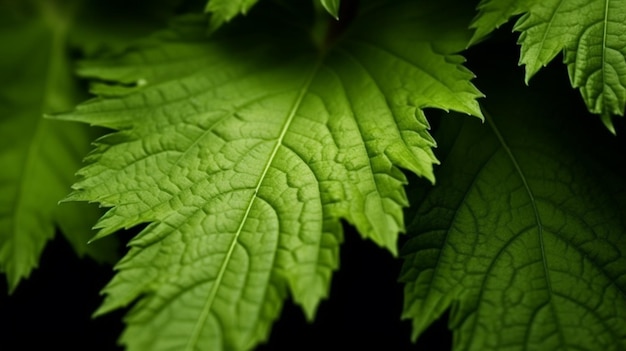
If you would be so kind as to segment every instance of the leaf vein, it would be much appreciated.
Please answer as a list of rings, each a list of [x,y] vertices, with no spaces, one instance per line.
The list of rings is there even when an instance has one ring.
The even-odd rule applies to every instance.
[[[219,287],[239,237],[246,223],[256,199],[260,188],[271,165],[296,114],[321,64],[321,58],[315,65],[301,88],[285,121],[271,153],[259,178],[253,194],[252,194],[240,224],[229,246],[226,256],[221,265],[215,282],[204,305],[200,316],[195,324],[185,350],[190,351],[194,348],[197,343],[200,336],[200,332],[205,323],[210,312]]]

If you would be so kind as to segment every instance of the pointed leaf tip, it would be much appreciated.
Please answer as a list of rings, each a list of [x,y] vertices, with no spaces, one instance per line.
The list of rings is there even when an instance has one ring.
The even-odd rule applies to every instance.
[[[340,0],[319,0],[324,8],[335,20],[339,20]]]

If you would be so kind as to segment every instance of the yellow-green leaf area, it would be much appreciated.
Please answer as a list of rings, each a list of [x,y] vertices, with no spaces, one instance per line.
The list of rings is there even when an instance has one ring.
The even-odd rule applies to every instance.
[[[469,83],[474,76],[462,66],[463,58],[455,54],[470,40],[464,11],[441,13],[442,4],[417,4],[411,1],[363,1],[349,27],[337,31],[336,21],[326,14],[330,33],[320,42],[311,41],[312,10],[295,11],[269,2],[258,4],[245,20],[226,26],[207,38],[203,18],[183,18],[171,29],[136,45],[120,57],[84,63],[80,74],[116,84],[98,86],[99,97],[60,117],[118,130],[99,140],[70,199],[97,202],[111,208],[97,225],[101,236],[146,222],[147,226],[130,243],[130,251],[117,267],[117,275],[105,289],[107,297],[98,314],[138,301],[126,317],[127,328],[122,337],[129,350],[201,350],[248,350],[267,338],[272,323],[278,316],[285,298],[290,295],[311,320],[321,299],[326,298],[332,273],[338,266],[338,249],[343,237],[341,219],[356,227],[362,236],[395,253],[398,234],[404,231],[403,208],[408,205],[402,168],[433,181],[434,145],[422,108],[431,107],[481,116],[475,99],[482,95]]]

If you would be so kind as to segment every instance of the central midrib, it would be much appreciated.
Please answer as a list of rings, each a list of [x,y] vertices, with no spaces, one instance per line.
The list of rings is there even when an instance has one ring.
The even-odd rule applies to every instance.
[[[226,270],[239,238],[255,202],[260,188],[277,154],[303,100],[321,65],[324,58],[320,57],[314,66],[301,87],[297,96],[282,127],[273,149],[259,178],[253,193],[250,198],[246,210],[238,228],[230,244],[217,276],[212,286],[199,318],[195,324],[188,342],[184,351],[192,351],[199,340],[200,334],[207,320]]]
[[[518,162],[514,154],[504,139],[504,138],[495,124],[490,114],[484,111],[484,114],[486,119],[502,147],[511,161],[517,173],[520,178],[528,196],[533,210],[537,227],[537,231],[541,254],[542,263],[546,285],[549,295],[548,303],[554,314],[554,307],[552,303],[552,297],[553,293],[545,246],[544,232],[542,220],[537,206],[534,194],[521,167]],[[559,333],[559,336],[562,340],[562,333]]]
[[[515,156],[489,114],[484,110],[484,114],[488,122],[502,147],[511,161],[515,169],[521,180],[526,192],[529,197],[535,218],[536,225],[537,225],[543,264],[547,287],[550,292],[552,291],[544,244],[543,231],[543,224],[538,209],[534,195],[524,173]]]
[[[601,68],[603,84],[608,85],[606,82],[607,81],[606,74],[606,49],[607,37],[609,21],[608,22],[609,4],[610,0],[605,0],[604,16],[603,21],[603,28],[602,47],[602,51]],[[602,99],[603,107],[606,108],[605,104],[606,94],[603,89]]]

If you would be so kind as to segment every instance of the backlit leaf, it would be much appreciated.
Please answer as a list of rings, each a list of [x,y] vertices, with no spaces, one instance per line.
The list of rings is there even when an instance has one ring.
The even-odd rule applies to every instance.
[[[475,100],[480,94],[469,82],[473,75],[460,65],[464,59],[454,54],[465,46],[469,37],[464,9],[442,12],[443,4],[404,1],[362,1],[358,16],[342,31],[330,17],[328,35],[314,42],[311,33],[313,11],[297,11],[301,18],[284,15],[281,7],[261,3],[245,20],[225,27],[206,39],[202,18],[181,20],[176,29],[157,35],[117,58],[86,63],[81,71],[83,75],[124,84],[99,87],[100,98],[79,106],[75,112],[60,117],[115,129],[116,133],[101,139],[70,199],[99,202],[112,208],[98,224],[102,237],[122,228],[149,224],[131,243],[130,251],[117,267],[118,273],[105,290],[107,297],[98,314],[125,306],[139,299],[125,320],[128,326],[121,340],[132,350],[248,349],[265,339],[288,293],[312,319],[319,301],[327,295],[332,272],[338,267],[337,254],[342,237],[341,218],[354,225],[362,235],[395,253],[398,233],[404,230],[402,211],[407,202],[403,187],[406,182],[400,166],[432,181],[433,143],[421,108],[449,109],[481,116]]]
[[[564,52],[564,61],[567,65],[572,86],[579,89],[587,106],[592,113],[600,114],[603,122],[610,130],[614,131],[610,115],[623,115],[626,104],[626,46],[622,35],[626,30],[626,0],[549,0],[545,1],[529,0],[516,1],[506,0],[483,0],[479,6],[480,12],[472,26],[477,28],[476,36],[481,36],[491,31],[514,15],[524,13],[515,25],[515,30],[521,32],[519,42],[522,46],[520,63],[526,65],[526,82],[560,52]]]

